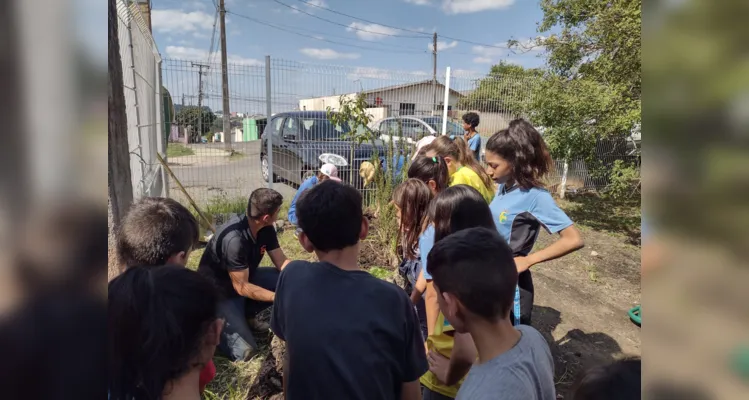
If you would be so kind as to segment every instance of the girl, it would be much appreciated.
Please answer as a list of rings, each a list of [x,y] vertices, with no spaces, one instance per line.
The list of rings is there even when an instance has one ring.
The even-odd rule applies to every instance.
[[[523,119],[510,121],[509,127],[496,133],[487,141],[485,153],[488,174],[500,185],[495,197],[490,206],[498,231],[507,241],[514,254],[519,274],[520,302],[520,322],[530,325],[534,290],[530,267],[536,264],[557,258],[582,248],[584,244],[579,232],[570,219],[556,204],[548,191],[544,189],[542,178],[550,169],[552,160],[542,137],[532,125]],[[551,245],[531,254],[542,225],[549,233],[558,233],[561,237]]]
[[[494,185],[492,179],[473,156],[468,149],[465,140],[462,138],[451,139],[447,136],[440,136],[431,143],[426,149],[426,156],[431,157],[438,156],[444,158],[447,164],[451,181],[450,186],[455,185],[464,184],[473,187],[483,196],[487,203],[491,202],[494,195]]]
[[[447,188],[449,184],[449,171],[446,163],[444,159],[440,157],[417,157],[412,163],[408,170],[408,178],[415,178],[420,180],[427,184],[432,193],[436,196],[440,192]]]
[[[114,400],[155,399],[200,399],[199,378],[202,369],[212,359],[224,322],[216,317],[218,296],[212,284],[199,274],[180,266],[132,267],[108,284],[108,329],[109,399]]]
[[[420,380],[425,389],[423,399],[456,398],[461,382],[475,360],[477,355],[475,346],[469,334],[462,334],[455,332],[439,310],[438,305],[427,304],[429,314],[436,315],[433,320],[428,322],[432,328],[427,340],[428,359],[433,360],[443,357],[449,358],[449,366],[446,371],[437,371],[432,367]],[[452,233],[474,227],[481,227],[496,229],[489,206],[478,191],[468,185],[456,185],[448,188],[436,197],[430,209],[430,218],[434,226],[434,243]],[[428,249],[422,248],[422,254],[426,255],[432,246]],[[424,271],[428,267],[424,262],[425,256],[422,261]],[[427,279],[431,279],[426,270]],[[430,284],[429,291],[434,291]],[[430,362],[431,367],[436,366]]]
[[[398,243],[402,256],[402,260],[398,270],[406,280],[406,291],[413,296],[413,289],[421,272],[421,265],[418,250],[419,237],[425,228],[428,208],[433,196],[432,192],[425,182],[418,179],[411,178],[396,187],[393,194],[393,203],[395,207],[397,220],[399,225],[398,238]],[[423,338],[427,338],[427,328],[424,301],[419,296],[414,302],[421,326]]]

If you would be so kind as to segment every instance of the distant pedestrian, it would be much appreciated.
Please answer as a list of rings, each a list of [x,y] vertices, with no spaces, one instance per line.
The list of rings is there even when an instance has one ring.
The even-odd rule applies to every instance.
[[[478,161],[480,161],[481,138],[476,129],[480,122],[480,118],[478,114],[474,112],[468,112],[462,117],[465,134],[464,136],[469,148],[473,154],[474,158]]]

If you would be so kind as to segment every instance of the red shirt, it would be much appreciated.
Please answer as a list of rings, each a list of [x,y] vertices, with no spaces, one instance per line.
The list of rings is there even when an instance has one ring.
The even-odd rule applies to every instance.
[[[214,364],[212,360],[210,360],[201,372],[199,378],[199,385],[200,391],[202,394],[207,384],[213,380],[216,374],[216,369]]]

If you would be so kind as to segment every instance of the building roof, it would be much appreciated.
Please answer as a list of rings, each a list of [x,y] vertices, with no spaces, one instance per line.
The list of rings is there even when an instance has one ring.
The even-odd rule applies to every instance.
[[[394,90],[397,90],[420,85],[427,84],[431,85],[433,81],[430,79],[422,81],[413,82],[385,87],[367,90],[362,92],[364,94],[372,94],[377,93]],[[465,95],[453,89],[450,89],[450,92],[455,95],[462,97]],[[446,86],[438,81],[436,85],[444,88]]]

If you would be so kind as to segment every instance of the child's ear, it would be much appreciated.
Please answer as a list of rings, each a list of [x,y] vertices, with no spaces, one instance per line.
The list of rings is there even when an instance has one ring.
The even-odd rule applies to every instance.
[[[369,227],[369,223],[367,218],[363,216],[362,221],[361,228],[359,238],[361,240],[365,240],[368,235]]]
[[[300,232],[298,236],[298,239],[300,244],[306,252],[311,253],[314,251],[314,246],[304,232]]]
[[[432,192],[436,192],[437,187],[436,185],[436,181],[432,179],[431,179],[428,181],[428,185],[429,187]]]
[[[188,260],[189,254],[189,252],[182,251],[178,253],[171,256],[167,259],[167,264],[176,265],[186,266]]]

